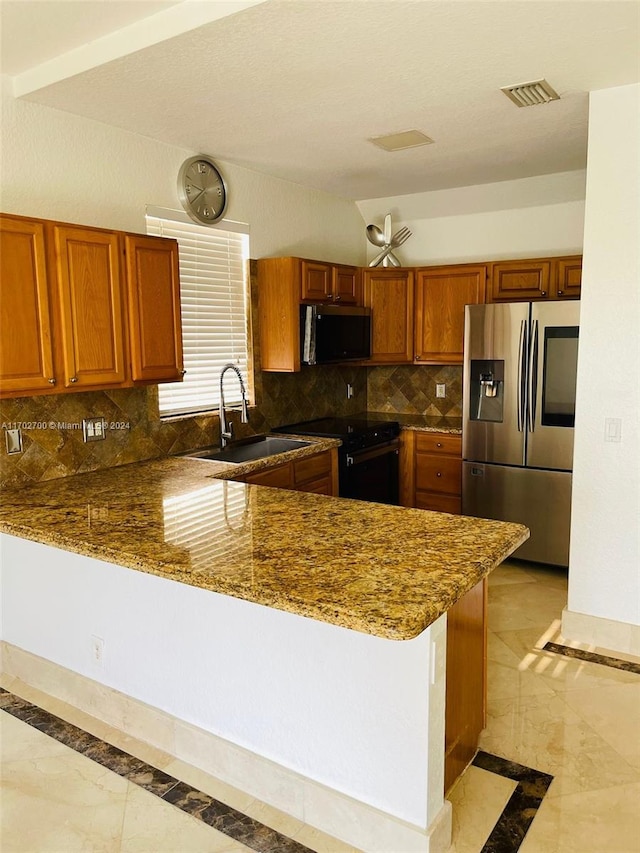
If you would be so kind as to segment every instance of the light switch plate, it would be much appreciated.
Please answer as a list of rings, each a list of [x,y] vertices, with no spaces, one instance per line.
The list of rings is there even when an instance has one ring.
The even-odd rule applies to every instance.
[[[5,429],[5,436],[6,450],[8,455],[23,453],[22,437],[20,428],[13,429]]]
[[[436,384],[436,398],[445,398],[446,396],[446,385],[444,384]]]
[[[604,438],[605,442],[612,442],[617,443],[621,442],[622,419],[618,418],[605,418],[605,436]]]

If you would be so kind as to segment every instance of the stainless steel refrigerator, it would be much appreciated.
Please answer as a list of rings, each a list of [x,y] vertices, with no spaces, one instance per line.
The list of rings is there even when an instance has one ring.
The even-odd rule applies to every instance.
[[[530,527],[531,538],[515,552],[514,557],[563,566],[568,565],[579,319],[579,301],[476,305],[466,306],[463,387],[463,465],[462,510],[465,515],[520,522]]]

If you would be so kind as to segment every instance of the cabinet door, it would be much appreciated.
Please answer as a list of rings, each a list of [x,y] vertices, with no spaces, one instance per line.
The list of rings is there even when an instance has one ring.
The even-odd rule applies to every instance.
[[[302,301],[311,302],[324,302],[332,300],[332,266],[329,264],[303,260],[301,263],[301,297]]]
[[[293,476],[291,462],[287,464],[264,470],[264,471],[249,475],[245,478],[247,483],[267,486],[278,488],[291,489],[293,485]]]
[[[134,381],[149,381],[160,382],[181,380],[183,375],[183,360],[178,262],[178,245],[176,241],[163,238],[134,235],[125,235],[125,239],[132,377]]]
[[[74,227],[54,226],[57,267],[58,290],[61,308],[61,328],[65,387],[77,388],[89,386],[117,386],[125,381],[124,332],[119,247],[120,243],[118,233]]]
[[[462,364],[463,358],[465,304],[485,303],[486,266],[470,267],[465,266],[423,269],[417,272],[415,318],[415,361],[424,363]]]
[[[332,289],[335,302],[345,304],[361,304],[362,297],[361,290],[361,278],[359,268],[348,266],[334,266],[332,273]]]
[[[574,257],[560,258],[555,262],[555,281],[556,285],[555,296],[560,299],[579,299],[581,294],[582,256],[572,256]]]
[[[36,221],[0,217],[0,396],[13,396],[55,387],[51,322],[47,281],[44,224]]]
[[[551,276],[551,260],[528,260],[522,261],[499,262],[492,264],[491,283],[491,302],[503,302],[526,301],[549,297]]]
[[[363,276],[365,306],[370,307],[372,312],[372,351],[370,364],[400,364],[413,362],[413,272],[408,270],[385,269],[365,269]]]

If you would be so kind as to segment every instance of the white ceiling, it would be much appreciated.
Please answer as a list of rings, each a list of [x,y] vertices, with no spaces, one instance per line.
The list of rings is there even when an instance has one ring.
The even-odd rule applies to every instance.
[[[305,0],[184,0],[175,3],[150,0],[2,0],[2,72],[13,77],[14,93],[37,102],[88,117],[175,145],[338,195],[359,200],[499,181],[585,168],[588,91],[640,82],[640,0]],[[561,96],[561,100],[520,110],[499,91],[500,87],[545,77]],[[435,139],[434,145],[391,153],[376,148],[368,138],[414,128]]]

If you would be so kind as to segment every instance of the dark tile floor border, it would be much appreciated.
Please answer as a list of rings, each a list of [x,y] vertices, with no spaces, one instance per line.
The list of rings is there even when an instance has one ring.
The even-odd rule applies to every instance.
[[[543,650],[563,655],[569,658],[581,660],[606,666],[620,670],[631,672],[640,675],[640,664],[606,655],[591,652],[551,642],[547,642],[543,647]]]
[[[309,848],[199,790],[131,755],[101,739],[0,687],[0,709],[19,719],[79,753],[87,757],[233,839],[260,853],[314,853]],[[533,819],[552,780],[552,776],[480,750],[472,762],[474,766],[516,781],[516,787],[480,853],[516,853]]]
[[[0,709],[21,720],[74,750],[96,762],[233,839],[260,853],[313,853],[308,847],[223,803],[104,741],[0,687]]]
[[[518,783],[480,853],[517,853],[550,785],[553,780],[553,776],[534,769],[479,750],[472,763],[474,766],[510,779]]]

